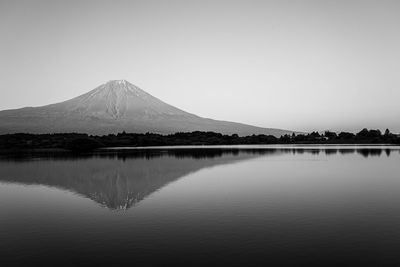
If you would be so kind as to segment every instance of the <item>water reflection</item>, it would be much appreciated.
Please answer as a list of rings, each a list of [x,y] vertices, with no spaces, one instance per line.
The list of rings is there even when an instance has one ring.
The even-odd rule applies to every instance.
[[[30,155],[22,155],[4,158],[0,164],[0,182],[17,183],[28,185],[44,185],[70,191],[91,199],[110,209],[127,209],[137,204],[147,196],[168,184],[190,173],[209,167],[252,158],[264,154],[275,153],[275,151],[258,151],[250,150],[243,152],[236,150],[214,150],[138,151],[134,153],[102,153],[90,155],[49,155],[37,157]]]
[[[398,151],[397,148],[388,148],[366,147],[359,148],[347,147],[334,148],[326,147],[286,147],[276,148],[256,147],[240,148],[236,147],[226,148],[217,148],[189,149],[148,149],[129,151],[107,151],[90,154],[82,154],[78,155],[61,153],[49,154],[21,154],[9,155],[0,157],[0,182],[30,185],[40,185],[54,187],[63,190],[67,190],[93,200],[103,206],[114,210],[129,209],[154,192],[167,185],[189,174],[209,167],[266,156],[277,156],[285,153],[318,155],[324,153],[327,157],[339,153],[343,155],[352,154],[357,154],[367,158],[371,156],[381,156],[383,152],[389,157],[393,151]]]

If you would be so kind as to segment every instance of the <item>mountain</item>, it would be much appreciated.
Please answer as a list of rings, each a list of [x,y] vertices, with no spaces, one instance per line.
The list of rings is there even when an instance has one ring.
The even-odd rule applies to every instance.
[[[249,135],[254,134],[268,134],[278,136],[293,132],[279,129],[264,128],[238,123],[203,118],[176,108],[160,100],[125,80],[112,80],[87,93],[64,102],[38,107],[28,107],[17,109],[0,111],[0,134],[21,132],[30,133],[55,133],[78,132],[100,135],[125,131],[140,133],[149,132],[165,134],[179,132],[204,131],[211,131],[229,134]]]

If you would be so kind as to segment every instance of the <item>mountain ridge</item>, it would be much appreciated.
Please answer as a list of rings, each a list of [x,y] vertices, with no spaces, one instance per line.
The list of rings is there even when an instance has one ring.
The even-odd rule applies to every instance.
[[[205,131],[220,132],[224,134],[232,134],[236,133],[240,135],[263,134],[270,134],[278,137],[284,134],[289,134],[293,131],[270,128],[264,128],[240,123],[203,118],[175,107],[164,102],[125,80],[111,80],[84,94],[68,100],[43,106],[6,110],[0,111],[0,133],[14,133],[18,132],[41,133],[55,133],[80,132],[97,135],[115,133],[124,131],[141,133],[148,132],[167,134],[176,132]]]

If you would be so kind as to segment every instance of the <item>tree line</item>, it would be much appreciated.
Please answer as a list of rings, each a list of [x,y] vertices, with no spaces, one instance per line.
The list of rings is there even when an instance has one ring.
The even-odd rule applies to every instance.
[[[262,135],[238,136],[237,134],[225,135],[220,133],[196,131],[192,132],[181,132],[165,135],[153,133],[127,133],[125,132],[100,136],[77,133],[34,134],[19,133],[13,134],[0,135],[0,150],[57,149],[78,151],[85,151],[105,147],[135,147],[158,146],[195,145],[236,145],[259,144],[400,144],[400,135],[391,133],[388,129],[383,133],[379,130],[372,130],[364,129],[357,133],[343,132],[338,133],[330,131],[325,131],[324,133],[314,132],[303,134],[287,134],[280,137],[279,138],[271,135]]]

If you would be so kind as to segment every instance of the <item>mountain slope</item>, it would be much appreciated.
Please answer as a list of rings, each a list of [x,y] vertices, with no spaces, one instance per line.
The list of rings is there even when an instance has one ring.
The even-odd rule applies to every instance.
[[[130,83],[124,80],[114,80],[106,83],[85,94],[64,102],[38,107],[30,107],[18,109],[0,111],[0,134],[18,132],[39,133],[80,132],[98,135],[121,132],[151,132],[164,134],[177,132],[200,131],[212,131],[227,134],[236,133],[240,135],[263,134],[269,134],[277,136],[292,132],[283,130],[264,128],[238,123],[203,118],[176,108],[156,98]]]

